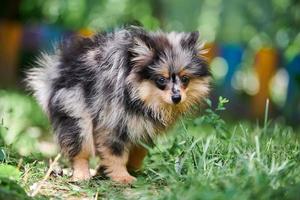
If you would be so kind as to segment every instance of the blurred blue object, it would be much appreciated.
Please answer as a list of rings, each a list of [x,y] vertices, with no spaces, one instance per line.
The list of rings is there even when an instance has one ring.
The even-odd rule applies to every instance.
[[[287,66],[287,70],[289,75],[289,79],[288,90],[286,101],[286,111],[285,111],[289,118],[294,121],[300,118],[299,106],[300,100],[300,54],[297,54],[291,61]]]
[[[25,50],[30,51],[36,51],[38,50],[49,51],[53,49],[53,45],[63,40],[64,38],[69,37],[74,34],[74,32],[65,30],[64,28],[58,26],[52,25],[47,25],[44,24],[40,25],[25,25],[23,29],[23,34],[22,45]]]
[[[40,26],[34,25],[27,25],[23,26],[22,44],[23,49],[26,51],[35,51],[35,50],[40,48],[41,40],[41,35]]]
[[[232,97],[234,92],[232,86],[231,87],[231,82],[235,73],[240,67],[240,66],[242,59],[243,52],[243,48],[241,45],[237,44],[224,44],[220,46],[219,52],[219,56],[223,57],[226,61],[228,65],[228,70],[224,80],[223,88],[225,93],[226,97]]]
[[[44,50],[50,50],[52,49],[54,44],[57,42],[61,41],[63,39],[64,33],[65,30],[57,26],[44,25],[40,27],[41,37],[41,48]]]

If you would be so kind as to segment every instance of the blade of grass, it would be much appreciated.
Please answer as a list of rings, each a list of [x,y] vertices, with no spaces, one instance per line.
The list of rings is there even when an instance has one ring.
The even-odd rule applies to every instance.
[[[266,134],[268,124],[268,120],[269,106],[269,99],[267,99],[266,102],[265,110],[264,117],[264,122],[263,133]]]

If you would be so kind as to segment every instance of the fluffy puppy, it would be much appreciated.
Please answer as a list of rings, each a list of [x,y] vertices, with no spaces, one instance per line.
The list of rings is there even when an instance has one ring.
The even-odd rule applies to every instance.
[[[48,115],[62,152],[69,157],[72,163],[74,180],[85,180],[90,178],[88,162],[90,156],[98,155],[101,161],[99,171],[116,182],[130,183],[136,179],[129,174],[128,170],[139,169],[147,150],[140,146],[140,142],[151,143],[156,136],[164,132],[175,123],[179,117],[196,109],[209,91],[209,71],[205,60],[202,55],[202,46],[197,43],[199,32],[181,33],[148,32],[138,27],[131,27],[110,33],[100,33],[90,38],[74,38],[58,46],[54,53],[41,55],[37,62],[37,67],[30,70],[27,75],[27,82],[41,106]]]

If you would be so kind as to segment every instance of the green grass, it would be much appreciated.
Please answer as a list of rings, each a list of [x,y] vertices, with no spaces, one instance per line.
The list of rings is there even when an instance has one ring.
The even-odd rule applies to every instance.
[[[65,175],[56,177],[50,176],[44,184],[35,199],[48,199],[87,198],[94,199],[96,195],[99,199],[228,199],[300,199],[300,149],[297,131],[278,122],[268,120],[267,112],[262,126],[257,125],[246,122],[237,122],[228,124],[220,118],[219,113],[223,110],[227,100],[220,97],[219,102],[215,109],[208,100],[208,108],[204,111],[205,115],[194,120],[180,121],[167,136],[158,140],[156,146],[151,149],[144,163],[144,169],[136,174],[137,182],[130,186],[122,186],[107,180],[94,179],[90,181],[79,183],[70,182],[69,177]],[[54,147],[52,138],[47,120],[31,97],[18,92],[10,92],[0,91],[0,119],[2,119],[0,133],[0,199],[31,199],[28,195],[39,181],[43,179],[49,166],[49,159],[55,157],[57,151]],[[68,169],[68,163],[63,157],[60,161],[60,167]],[[96,166],[94,160],[91,166]]]

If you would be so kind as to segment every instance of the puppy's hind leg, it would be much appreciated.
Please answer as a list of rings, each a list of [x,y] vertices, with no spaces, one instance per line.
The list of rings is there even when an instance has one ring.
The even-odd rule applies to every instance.
[[[73,177],[72,177],[74,181],[82,180],[86,180],[90,178],[89,165],[89,157],[94,154],[94,150],[93,131],[92,121],[87,112],[84,108],[81,99],[72,98],[72,90],[67,90],[69,91],[64,91],[64,95],[60,96],[56,95],[55,102],[53,100],[49,106],[50,110],[50,119],[57,137],[60,146],[63,153],[69,158],[72,163],[73,171]],[[76,97],[80,97],[80,93],[76,92]],[[66,101],[66,97],[68,97],[68,101]]]
[[[84,156],[77,156],[73,158],[72,161],[73,172],[72,179],[74,181],[89,180],[91,177],[89,170],[89,158]]]
[[[87,136],[93,132],[87,123],[83,124],[84,120],[80,118],[75,118],[65,115],[61,115],[57,120],[56,125],[54,126],[62,152],[67,155],[72,163],[73,171],[73,177],[72,177],[74,181],[83,180],[87,180],[90,178],[89,165],[89,158],[93,153],[93,149],[94,145],[92,140]]]
[[[92,134],[92,130],[87,128],[87,124],[83,127],[87,129],[82,129],[81,135],[86,134],[82,137],[81,141],[81,145],[79,153],[75,156],[71,158],[72,165],[73,171],[73,175],[72,177],[73,181],[90,180],[91,176],[89,169],[89,157],[93,155],[94,155],[94,144],[92,139],[88,137],[89,133],[90,135]]]

